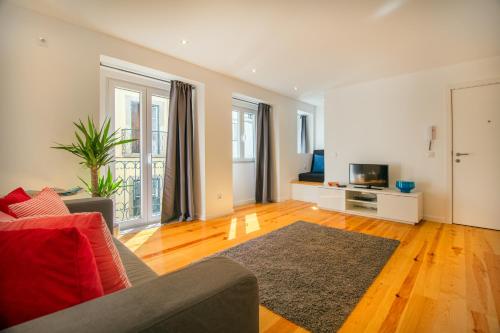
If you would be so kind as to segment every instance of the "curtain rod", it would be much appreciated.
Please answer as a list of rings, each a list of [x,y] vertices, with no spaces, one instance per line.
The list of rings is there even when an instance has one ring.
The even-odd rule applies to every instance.
[[[104,63],[100,63],[100,66],[117,70],[128,73],[140,76],[151,79],[166,83],[170,85],[171,84],[171,80],[166,80],[151,76],[143,74],[128,70],[103,64]],[[190,84],[193,90],[197,89],[196,88],[196,87]]]
[[[231,98],[233,99],[244,102],[251,104],[257,105],[258,107],[259,103],[249,101],[241,99],[234,97]]]

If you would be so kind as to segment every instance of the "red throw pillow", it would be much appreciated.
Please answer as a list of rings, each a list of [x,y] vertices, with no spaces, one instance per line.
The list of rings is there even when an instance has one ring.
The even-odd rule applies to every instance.
[[[41,192],[34,197],[26,201],[9,205],[8,207],[18,218],[41,215],[66,215],[70,213],[63,201],[55,191],[49,188],[44,188]]]
[[[26,193],[22,187],[19,187],[12,191],[4,197],[0,198],[0,211],[4,212],[5,213],[14,217],[16,217],[14,213],[9,209],[8,205],[19,203],[31,199],[31,197]]]
[[[0,231],[0,310],[0,330],[50,313],[58,311],[103,295],[103,291],[94,256],[88,239],[75,228],[51,229],[39,229],[4,231]]]
[[[40,216],[18,219],[15,221],[7,223],[0,223],[0,231],[5,230],[20,230],[40,228],[49,229],[57,229],[75,227],[89,239],[96,261],[104,292],[104,294],[108,294],[130,286],[131,285],[126,274],[126,272],[114,243],[110,232],[106,225],[105,221],[100,213],[80,213],[60,216]]]

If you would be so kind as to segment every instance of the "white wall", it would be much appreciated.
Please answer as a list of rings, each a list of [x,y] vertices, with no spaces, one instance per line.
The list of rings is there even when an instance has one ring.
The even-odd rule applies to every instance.
[[[324,107],[324,100],[321,104],[317,105],[315,115],[315,149],[324,149],[325,133],[325,128]]]
[[[204,99],[199,107],[204,109],[204,162],[205,188],[206,210],[203,215],[208,218],[232,212],[231,100],[233,93],[239,93],[265,101],[272,105],[275,143],[275,198],[282,200],[290,197],[288,182],[295,178],[301,167],[304,157],[296,154],[296,110],[314,111],[314,106],[294,100],[270,91],[119,39],[115,38],[24,9],[7,2],[0,2],[0,87],[0,135],[1,147],[0,194],[18,186],[34,189],[47,185],[62,187],[73,186],[78,183],[77,176],[85,172],[77,164],[77,160],[67,153],[50,149],[54,142],[68,143],[73,140],[72,121],[92,115],[97,120],[99,111],[99,55],[106,55],[182,77],[188,78],[205,84]],[[39,46],[38,39],[42,36],[47,39],[47,46]],[[217,198],[221,192],[222,200]]]
[[[325,126],[326,180],[348,182],[348,162],[375,163],[389,163],[390,183],[393,188],[396,179],[410,179],[416,181],[417,189],[424,192],[424,214],[427,219],[442,221],[447,220],[448,188],[447,142],[449,135],[449,87],[456,84],[500,77],[500,57],[486,59],[358,84],[331,90],[325,97]],[[437,126],[437,139],[434,143],[434,157],[429,157],[427,151],[426,128],[432,125]]]

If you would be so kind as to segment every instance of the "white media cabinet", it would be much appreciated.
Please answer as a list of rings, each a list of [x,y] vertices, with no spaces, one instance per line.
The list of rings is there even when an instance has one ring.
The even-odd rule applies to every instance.
[[[397,190],[387,189],[380,190],[349,187],[342,188],[319,185],[312,185],[311,183],[303,184],[299,182],[292,182],[292,199],[316,203],[319,208],[341,212],[349,214],[358,215],[412,224],[418,223],[423,217],[423,196],[422,192],[403,193]],[[369,198],[373,201],[365,201],[355,197],[360,197]]]

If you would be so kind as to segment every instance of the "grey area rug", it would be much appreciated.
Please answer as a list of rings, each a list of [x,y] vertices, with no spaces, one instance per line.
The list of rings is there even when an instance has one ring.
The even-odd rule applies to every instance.
[[[398,245],[399,241],[326,227],[311,223],[300,221],[211,256],[226,256],[242,264],[257,276],[260,293],[260,302],[269,309],[302,327],[314,332],[333,332],[337,331],[382,269]]]

